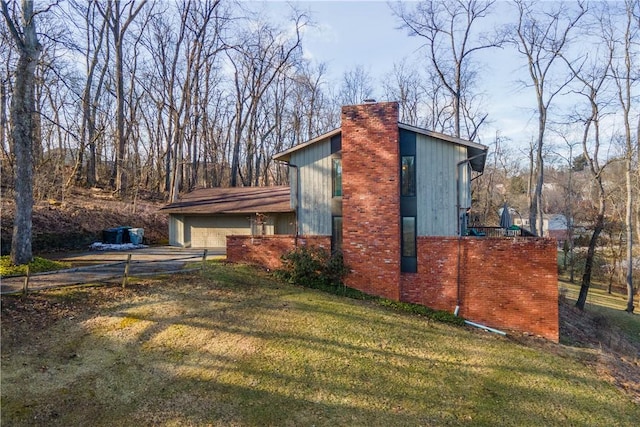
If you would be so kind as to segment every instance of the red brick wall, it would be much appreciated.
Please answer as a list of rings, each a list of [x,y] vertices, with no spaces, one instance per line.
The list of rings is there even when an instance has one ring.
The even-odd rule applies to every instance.
[[[460,243],[460,315],[469,320],[489,326],[531,333],[557,342],[559,338],[557,264],[556,240],[552,239],[511,238],[507,239],[475,238],[461,238]],[[458,238],[418,237],[418,273],[402,275],[402,301],[422,304],[432,308],[453,311],[457,304],[457,280]]]
[[[292,235],[276,235],[256,236],[236,235],[234,236],[227,236],[227,261],[236,263],[242,262],[259,265],[271,269],[279,268],[282,266],[281,259],[282,255],[292,250],[296,247],[296,237]],[[320,247],[331,250],[331,236],[298,236],[297,240],[298,246],[305,246]]]
[[[342,204],[343,226],[343,252],[345,262],[353,272],[347,276],[347,285],[365,292],[395,300],[399,300],[400,266],[399,147],[398,104],[394,102],[346,106],[342,108],[342,141],[343,189]]]

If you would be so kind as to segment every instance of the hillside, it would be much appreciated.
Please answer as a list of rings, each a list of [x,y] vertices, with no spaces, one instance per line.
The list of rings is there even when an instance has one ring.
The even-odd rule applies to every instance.
[[[97,189],[72,188],[64,200],[46,200],[35,203],[33,215],[33,249],[35,254],[62,250],[83,249],[90,244],[101,239],[102,230],[119,226],[129,226],[144,229],[144,244],[166,244],[168,237],[167,216],[157,212],[164,202],[157,200],[147,200],[139,199],[135,202],[118,200],[109,192]],[[15,209],[12,198],[3,193],[2,201],[1,224],[2,255],[9,253]]]
[[[640,415],[637,393],[627,385],[638,384],[637,365],[628,364],[627,378],[616,375],[611,354],[599,346],[579,342],[556,344],[516,335],[507,337],[441,323],[367,300],[355,300],[279,282],[263,270],[220,262],[211,262],[199,273],[140,280],[127,286],[79,287],[46,291],[26,297],[2,296],[2,379],[1,424],[16,426],[62,426],[90,424],[97,426],[130,425],[226,425],[234,426],[287,425],[455,426],[459,425],[502,426],[635,426]],[[574,313],[573,327],[588,326],[582,313]]]

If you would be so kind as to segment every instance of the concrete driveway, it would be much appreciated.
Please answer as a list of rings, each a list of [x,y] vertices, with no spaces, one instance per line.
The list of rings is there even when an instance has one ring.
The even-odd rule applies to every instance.
[[[74,253],[67,253],[49,257],[71,263],[72,268],[44,274],[34,274],[29,278],[28,290],[40,290],[60,286],[64,286],[120,280],[122,279],[128,255],[131,254],[131,262],[129,268],[129,276],[140,276],[176,272],[182,270],[187,263],[198,263],[203,259],[204,249],[189,249],[164,246],[162,247],[151,247],[122,251],[111,250],[107,251],[93,251]],[[22,291],[25,281],[24,277],[3,278],[0,284],[0,294],[17,293]],[[225,254],[224,248],[209,248],[207,252],[207,260],[223,258]]]

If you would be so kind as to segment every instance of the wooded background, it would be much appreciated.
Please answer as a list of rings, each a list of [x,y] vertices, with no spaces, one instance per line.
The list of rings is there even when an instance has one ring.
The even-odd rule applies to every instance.
[[[19,61],[36,26],[37,65],[34,72],[32,126],[33,198],[63,200],[71,186],[110,188],[121,199],[153,198],[174,202],[181,193],[200,187],[273,185],[287,183],[287,169],[273,162],[273,155],[339,126],[341,105],[359,103],[373,96],[400,101],[401,122],[490,145],[490,154],[484,175],[473,182],[474,216],[483,225],[497,224],[499,207],[506,201],[519,215],[530,219],[532,231],[540,232],[544,214],[562,213],[570,220],[570,232],[580,227],[587,252],[584,270],[600,269],[630,287],[633,273],[633,236],[640,240],[640,173],[638,168],[640,121],[638,102],[640,7],[639,0],[612,2],[511,2],[513,22],[504,20],[490,32],[478,29],[497,12],[493,1],[451,1],[390,4],[389,11],[403,31],[424,41],[424,47],[413,56],[392,64],[380,82],[358,63],[337,82],[328,80],[329,65],[303,57],[304,33],[314,20],[306,10],[304,2],[290,5],[287,16],[272,19],[253,3],[212,0],[188,1],[106,0],[32,1],[2,0],[3,24],[0,28],[0,134],[3,197],[12,197],[17,188],[16,169],[21,162],[13,134],[19,124],[10,113],[18,108],[15,94],[23,76]],[[538,129],[526,150],[499,134],[483,141],[479,132],[490,119],[482,105],[483,77],[476,65],[480,54],[501,47],[520,59],[522,95],[531,97]],[[606,257],[596,248],[609,248]]]

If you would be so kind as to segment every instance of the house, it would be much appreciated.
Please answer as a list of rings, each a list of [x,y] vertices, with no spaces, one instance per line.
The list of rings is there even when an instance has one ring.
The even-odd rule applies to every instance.
[[[569,237],[570,232],[569,227],[569,222],[566,216],[562,214],[543,214],[542,236],[556,239],[558,243],[558,247],[562,247],[564,243]],[[514,224],[523,227],[529,227],[529,218],[517,217],[519,218],[514,218]]]
[[[161,212],[169,215],[169,245],[196,248],[226,248],[226,235],[265,235],[284,234],[289,235],[295,232],[295,215],[290,203],[290,193],[288,185],[276,187],[251,187],[198,189],[185,195],[178,201],[161,208]]]
[[[367,266],[377,263],[381,256],[385,264],[399,264],[399,272],[416,272],[416,236],[457,236],[465,226],[466,212],[471,206],[470,184],[473,172],[482,173],[488,148],[483,145],[399,123],[397,103],[371,103],[359,106],[343,107],[342,127],[274,156],[275,160],[287,163],[290,168],[292,206],[296,211],[299,235],[330,235],[333,249],[341,249],[347,254],[358,252],[357,261]]]
[[[288,165],[290,177],[290,207],[296,215],[295,234],[290,236],[227,236],[227,260],[253,262],[276,268],[283,252],[301,244],[311,244],[342,251],[345,263],[351,269],[345,284],[367,293],[398,301],[410,302],[457,313],[472,321],[496,328],[505,328],[531,333],[556,341],[559,337],[556,244],[554,239],[513,237],[491,238],[465,237],[467,212],[471,206],[471,180],[484,169],[487,146],[400,123],[397,102],[376,102],[343,107],[339,128],[276,155],[274,159]]]

